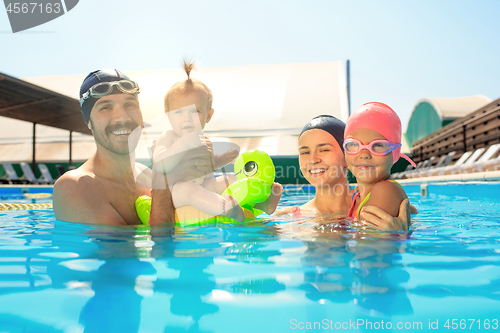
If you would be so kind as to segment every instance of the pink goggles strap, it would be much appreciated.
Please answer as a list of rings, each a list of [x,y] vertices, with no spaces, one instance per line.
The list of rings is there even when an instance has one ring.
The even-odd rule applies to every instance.
[[[407,160],[412,166],[416,168],[416,165],[409,157],[402,153],[400,153],[400,157],[401,157]]]

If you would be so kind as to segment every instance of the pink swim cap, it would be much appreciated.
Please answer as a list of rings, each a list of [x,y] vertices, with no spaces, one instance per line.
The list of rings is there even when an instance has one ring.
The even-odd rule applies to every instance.
[[[351,115],[347,121],[344,136],[344,140],[352,132],[357,129],[371,129],[381,134],[389,141],[396,144],[401,144],[401,123],[397,114],[388,105],[378,102],[370,102],[364,104]],[[400,157],[402,157],[409,161],[414,167],[416,167],[415,163],[408,157],[400,152],[401,148],[400,147],[392,150],[393,164],[397,162]]]

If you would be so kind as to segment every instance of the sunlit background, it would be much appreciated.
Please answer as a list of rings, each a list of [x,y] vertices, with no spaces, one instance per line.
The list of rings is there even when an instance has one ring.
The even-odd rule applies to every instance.
[[[126,71],[178,68],[182,57],[187,56],[197,60],[202,68],[231,66],[345,61],[349,59],[351,63],[351,105],[353,109],[365,102],[375,100],[386,102],[399,113],[405,130],[411,112],[418,100],[425,97],[440,98],[484,95],[493,100],[499,97],[500,75],[500,43],[499,1],[493,1],[283,1],[193,1],[81,0],[75,8],[60,18],[26,31],[13,34],[5,11],[0,10],[0,37],[2,48],[0,55],[0,71],[19,78],[54,75],[84,74],[99,68],[116,68]]]

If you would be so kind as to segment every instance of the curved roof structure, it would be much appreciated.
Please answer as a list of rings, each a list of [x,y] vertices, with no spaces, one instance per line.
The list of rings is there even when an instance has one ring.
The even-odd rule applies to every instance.
[[[418,101],[410,117],[405,135],[406,142],[411,149],[413,143],[440,129],[444,126],[478,109],[491,102],[491,99],[485,96],[477,95],[477,96],[453,98],[424,98]]]

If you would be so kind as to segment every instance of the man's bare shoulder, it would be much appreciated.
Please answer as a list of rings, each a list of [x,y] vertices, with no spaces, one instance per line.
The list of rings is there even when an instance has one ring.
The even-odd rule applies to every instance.
[[[72,170],[65,173],[55,182],[54,187],[54,197],[59,196],[64,196],[68,194],[73,194],[77,195],[82,192],[83,185],[89,186],[93,181],[95,179],[95,175],[89,172],[82,168],[77,168],[79,169]]]
[[[82,182],[86,183],[86,184],[90,183],[95,179],[95,175],[83,168],[77,168],[79,169],[72,170],[65,173],[55,182],[54,187],[54,192],[65,191],[71,190],[74,186],[77,190],[83,184]]]
[[[60,220],[71,222],[79,222],[86,221],[85,216],[91,212],[96,200],[102,200],[103,191],[99,190],[99,184],[95,179],[95,175],[81,168],[67,172],[58,179],[54,185],[53,194],[53,207],[56,218]]]

